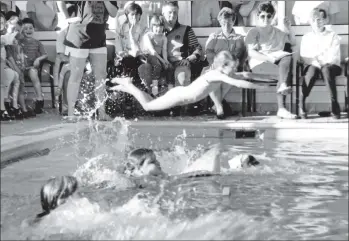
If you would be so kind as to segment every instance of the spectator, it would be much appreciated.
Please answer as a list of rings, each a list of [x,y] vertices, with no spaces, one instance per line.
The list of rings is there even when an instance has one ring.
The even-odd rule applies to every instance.
[[[67,115],[68,108],[67,103],[67,93],[66,89],[69,77],[68,75],[66,76],[67,73],[70,72],[69,57],[65,53],[65,49],[64,40],[67,33],[67,28],[64,28],[58,35],[56,42],[56,57],[54,66],[53,71],[54,82],[58,87],[56,93],[56,97],[63,93],[62,104],[62,114]],[[76,5],[72,5],[67,8],[67,10],[70,18],[77,17],[78,9]]]
[[[190,26],[183,25],[178,22],[178,11],[179,9],[177,1],[172,1],[166,3],[163,7],[162,11],[165,21],[165,33],[167,37],[168,41],[168,57],[170,62],[174,68],[174,78],[176,82],[176,85],[186,85],[190,84],[191,80],[191,74],[195,67],[198,68],[197,64],[198,64],[203,55],[202,47],[199,44],[194,32]]]
[[[0,117],[1,121],[5,121],[13,119],[23,119],[23,114],[21,113],[17,103],[19,87],[19,76],[14,70],[10,68],[7,62],[7,56],[5,48],[5,45],[10,45],[14,44],[16,40],[15,38],[18,33],[6,34],[6,28],[5,30],[6,22],[5,17],[1,12],[0,18],[1,48],[1,57],[0,61],[1,69],[1,94],[0,98],[1,110],[1,115]],[[7,102],[7,106],[5,105],[5,101],[8,97],[11,84],[13,84],[12,91],[12,108],[9,102]]]
[[[146,26],[141,25],[140,20],[143,12],[141,6],[133,2],[131,2],[125,6],[125,12],[126,18],[116,31],[115,47],[116,55],[118,59],[122,58],[128,55],[135,57],[141,53],[141,46],[140,48],[141,41],[146,30]]]
[[[306,118],[307,116],[305,105],[306,98],[308,97],[315,82],[318,78],[320,73],[321,73],[328,89],[330,95],[332,110],[332,114],[334,118],[339,119],[340,117],[340,107],[337,100],[336,82],[335,77],[341,74],[340,61],[340,37],[334,32],[332,30],[326,29],[325,25],[326,19],[326,14],[322,9],[316,8],[311,11],[309,22],[313,30],[302,37],[300,49],[300,54],[302,59],[306,65],[305,70],[305,77],[302,86],[302,97],[300,113],[302,118]]]
[[[99,107],[97,112],[99,119],[107,119],[103,102],[105,96],[104,79],[106,78],[107,60],[106,35],[106,26],[109,16],[115,17],[118,9],[116,1],[76,1],[75,4],[80,10],[80,14],[83,10],[90,22],[86,23],[70,23],[69,28],[71,28],[71,35],[79,36],[80,32],[79,26],[83,25],[86,39],[78,38],[81,44],[73,43],[71,38],[69,38],[68,33],[64,43],[66,46],[66,53],[70,53],[70,63],[72,71],[69,78],[67,90],[68,108],[68,114],[71,118],[74,114],[75,103],[77,99],[81,81],[86,63],[86,59],[89,58],[96,81],[95,93],[100,104],[95,106]],[[66,2],[62,1],[58,3],[60,8],[64,13],[67,18],[69,15],[67,11]],[[79,17],[83,20],[83,16],[77,16]]]
[[[259,25],[249,31],[245,39],[245,42],[247,46],[250,59],[249,60],[249,64],[251,69],[265,62],[278,65],[279,69],[279,81],[277,87],[277,101],[278,107],[277,116],[281,118],[294,119],[297,116],[286,110],[285,105],[286,95],[289,93],[290,89],[289,85],[292,80],[292,58],[291,54],[292,50],[291,48],[295,43],[295,37],[291,29],[290,22],[284,18],[285,32],[282,31],[271,25],[273,18],[275,14],[275,10],[273,6],[269,1],[265,3],[261,3],[258,7],[258,13]]]
[[[163,32],[164,28],[164,22],[163,17],[153,16],[150,22],[150,31],[144,35],[144,44],[145,52],[148,53],[147,57],[147,61],[146,65],[151,65],[148,67],[144,67],[144,69],[148,69],[152,71],[145,76],[151,77],[145,81],[148,85],[152,84],[153,88],[153,95],[157,95],[156,91],[158,87],[160,78],[164,70],[169,68],[170,64],[167,58],[167,39]],[[165,82],[159,85],[164,87]]]
[[[233,26],[236,18],[235,12],[230,8],[224,7],[219,13],[217,17],[221,27],[221,30],[216,33],[210,34],[205,46],[207,60],[211,68],[215,68],[212,65],[215,56],[220,52],[225,50],[230,52],[234,56],[238,59],[238,63],[237,72],[243,71],[244,67],[247,57],[247,50],[244,41],[244,37],[240,35],[235,33]],[[210,94],[210,96],[214,103],[216,110],[217,118],[221,119],[225,117],[228,113],[224,113],[222,102],[225,96],[229,91],[231,89],[231,85],[225,84],[221,84],[221,88],[219,88],[215,91]],[[229,105],[224,101],[224,106],[226,110],[231,112]]]
[[[24,79],[28,77],[33,84],[33,86],[36,94],[35,111],[36,114],[41,114],[43,111],[44,103],[38,70],[42,61],[47,58],[47,55],[43,45],[40,41],[33,38],[34,32],[34,21],[28,18],[24,18],[22,22],[22,38],[18,39],[18,44],[20,49],[12,53],[12,57],[18,61],[13,63],[17,65],[16,70],[19,71],[20,78],[22,81],[24,86]],[[20,101],[22,107],[22,101]],[[25,104],[23,103],[23,109]],[[25,108],[23,111],[26,112]]]
[[[220,10],[218,1],[206,0],[202,0],[204,1],[193,1],[192,4],[192,26],[195,27],[218,27],[219,25],[217,18],[216,18]]]
[[[18,97],[18,101],[20,105],[22,114],[23,113],[23,118],[28,118],[36,116],[36,115],[35,111],[34,111],[29,108],[27,108],[25,101],[25,75],[24,77],[25,69],[25,56],[24,52],[23,47],[20,43],[24,37],[23,36],[21,32],[20,31],[18,36],[17,34],[17,44],[6,46],[6,47],[8,62],[11,68],[16,71],[19,76],[20,83]],[[17,29],[21,29],[22,27],[22,21],[18,21],[16,26],[11,28],[13,32],[7,33],[9,34],[13,33],[17,33]]]
[[[310,12],[315,8],[323,9],[327,16],[325,19],[326,20],[325,24],[332,24],[336,23],[336,16],[340,11],[338,4],[334,1],[295,1],[292,11],[296,25],[304,25],[308,24],[308,23]]]
[[[168,49],[168,59],[173,68],[172,71],[168,71],[167,81],[171,81],[174,79],[174,84],[184,86],[189,85],[191,82],[192,75],[195,76],[201,73],[202,68],[201,61],[203,57],[203,53],[201,45],[199,44],[194,32],[190,26],[180,24],[178,20],[178,15],[179,7],[177,1],[171,1],[165,3],[162,9],[162,13],[165,20],[165,32],[168,42],[167,51]],[[188,112],[189,108],[184,106],[183,113]]]
[[[35,30],[38,31],[55,31],[58,24],[57,6],[55,1],[49,1],[37,0],[35,1],[27,1],[27,8],[26,6],[28,17],[33,20],[35,26]]]

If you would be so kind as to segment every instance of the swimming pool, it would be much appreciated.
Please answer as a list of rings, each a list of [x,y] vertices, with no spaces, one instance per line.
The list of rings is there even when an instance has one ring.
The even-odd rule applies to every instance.
[[[6,166],[1,172],[1,239],[173,239],[343,239],[348,239],[348,145],[347,132],[329,129],[327,134],[336,133],[322,138],[327,130],[301,129],[278,130],[271,128],[240,128],[212,126],[187,125],[165,126],[156,123],[146,124],[140,123],[130,126],[121,123],[103,124],[92,124],[88,127],[77,130],[72,137],[59,139],[48,155],[29,159]],[[182,178],[161,185],[157,182],[142,190],[134,187],[134,183],[114,170],[129,150],[136,147],[153,147],[164,170],[173,175],[181,173],[190,162],[198,158],[206,159],[211,157],[209,147],[220,140],[225,144],[222,159],[223,175],[210,177]],[[25,221],[41,211],[39,196],[40,187],[49,177],[68,174],[76,176],[82,185],[80,189],[82,197],[73,199],[60,207],[36,226],[28,226]],[[233,156],[242,153],[252,153],[261,163],[260,167],[243,170],[228,170],[227,160]],[[224,187],[230,187],[230,195],[222,195]]]

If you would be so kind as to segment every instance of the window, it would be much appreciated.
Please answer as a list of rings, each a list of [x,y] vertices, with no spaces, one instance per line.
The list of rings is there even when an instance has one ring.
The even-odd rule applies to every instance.
[[[338,25],[348,25],[348,1],[286,1],[286,16],[291,20],[293,25],[308,25],[307,20],[310,10],[316,7],[324,9],[329,17],[329,24]]]

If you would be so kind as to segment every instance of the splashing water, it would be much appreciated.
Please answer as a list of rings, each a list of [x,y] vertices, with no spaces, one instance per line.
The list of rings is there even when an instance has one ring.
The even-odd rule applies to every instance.
[[[87,130],[76,132],[73,144],[67,149],[61,148],[45,157],[14,164],[2,171],[2,178],[8,177],[8,188],[1,191],[5,213],[2,219],[6,227],[1,229],[2,238],[39,239],[94,239],[98,240],[115,239],[208,239],[212,240],[227,239],[345,239],[348,235],[347,203],[348,199],[347,148],[345,144],[317,142],[270,142],[261,138],[257,143],[248,143],[225,146],[221,156],[223,175],[208,177],[186,178],[176,178],[168,180],[157,180],[154,185],[139,190],[133,181],[119,172],[118,168],[129,151],[133,148],[133,137],[129,123],[123,119],[115,119],[113,123],[104,124],[90,120]],[[78,160],[76,169],[66,168],[66,174],[71,173],[77,178],[80,184],[80,197],[73,197],[34,226],[13,217],[19,208],[26,219],[34,215],[31,207],[35,204],[36,213],[40,211],[38,195],[18,198],[7,194],[10,190],[18,190],[17,195],[28,189],[33,193],[40,193],[38,183],[31,189],[22,184],[29,181],[17,174],[25,170],[29,178],[35,177],[35,172],[47,164],[47,170],[59,169],[57,162],[64,166],[65,161],[60,158],[66,152]],[[169,149],[156,149],[154,140],[149,139],[147,147],[152,145],[164,171],[174,176],[185,171],[188,166],[198,159],[207,160],[211,158],[211,148],[203,146],[199,141],[196,146],[190,146],[187,141],[187,133],[184,128],[181,134],[174,138]],[[226,162],[235,155],[251,153],[261,162],[260,167],[230,171]],[[231,196],[224,196],[222,192],[223,187],[230,187]],[[21,229],[17,226],[22,222]]]

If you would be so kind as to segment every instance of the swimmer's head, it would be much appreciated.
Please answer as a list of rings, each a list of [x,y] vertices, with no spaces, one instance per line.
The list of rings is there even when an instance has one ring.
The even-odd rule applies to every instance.
[[[214,59],[213,66],[214,68],[219,70],[226,74],[230,74],[236,72],[237,67],[239,62],[236,56],[230,54],[230,52],[226,51],[221,51],[216,55]]]
[[[242,155],[238,155],[228,161],[230,168],[230,169],[234,169],[247,168],[252,166],[256,166],[260,164],[256,159],[254,156],[245,154],[240,154]]]
[[[128,160],[126,164],[126,168],[125,172],[130,175],[133,176],[156,175],[158,175],[162,173],[161,167],[152,149],[140,148],[130,152],[128,155]]]
[[[49,180],[41,189],[40,196],[41,200],[41,204],[43,211],[43,213],[37,215],[37,217],[41,217],[48,214],[57,207],[65,202],[68,197],[75,193],[78,187],[78,183],[75,177],[71,176],[63,176],[61,177],[56,177]]]

